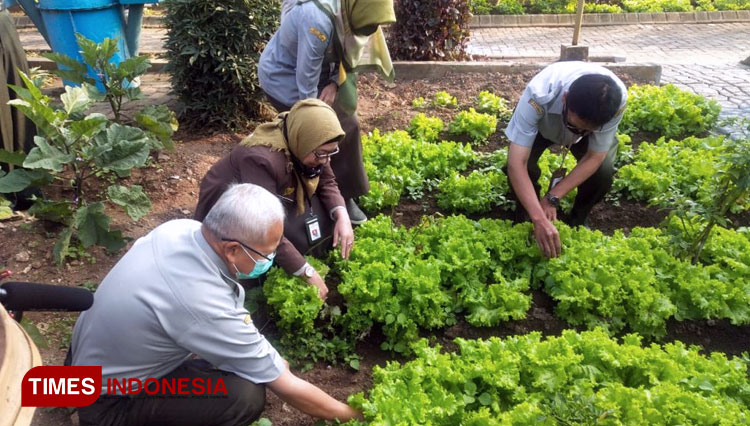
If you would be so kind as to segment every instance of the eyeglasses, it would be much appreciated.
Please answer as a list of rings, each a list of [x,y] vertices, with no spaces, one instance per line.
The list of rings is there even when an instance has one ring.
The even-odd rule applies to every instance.
[[[566,128],[571,132],[581,137],[587,136],[592,133],[592,130],[582,129],[569,123],[568,118],[568,109],[566,104],[563,109],[563,122]]]
[[[332,151],[324,153],[318,153],[317,151],[313,151],[313,153],[316,158],[321,159],[329,158],[339,153],[339,148],[337,147]]]
[[[244,248],[249,250],[258,255],[269,261],[272,261],[276,256],[276,251],[273,252],[267,256],[263,254],[249,246],[240,241],[232,239],[222,239],[222,241],[231,242],[235,242],[239,244]]]

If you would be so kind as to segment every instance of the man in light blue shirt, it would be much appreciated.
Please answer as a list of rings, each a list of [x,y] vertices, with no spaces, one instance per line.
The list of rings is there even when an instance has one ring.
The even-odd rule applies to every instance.
[[[512,194],[517,202],[517,220],[530,219],[534,224],[535,238],[545,256],[554,257],[560,254],[561,246],[558,232],[552,222],[557,219],[559,200],[577,187],[578,191],[571,213],[565,221],[572,226],[583,225],[593,206],[604,198],[612,183],[613,166],[617,148],[616,132],[626,106],[627,90],[621,80],[608,70],[598,65],[581,62],[559,62],[548,66],[533,78],[522,95],[505,132],[511,143],[508,158],[508,175]],[[543,152],[554,144],[568,147],[578,161],[576,167],[541,197],[538,181],[541,173],[537,163]]]

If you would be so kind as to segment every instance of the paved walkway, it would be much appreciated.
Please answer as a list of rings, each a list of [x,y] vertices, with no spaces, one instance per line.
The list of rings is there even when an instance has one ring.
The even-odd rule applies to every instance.
[[[750,55],[750,23],[729,23],[725,24],[689,24],[635,25],[584,27],[581,34],[581,43],[590,46],[590,56],[624,56],[627,62],[653,62],[663,65],[662,83],[670,83],[717,100],[722,105],[725,115],[734,115],[750,117],[750,67],[738,63]],[[573,28],[535,28],[485,28],[472,31],[472,40],[469,45],[470,53],[489,57],[515,60],[520,57],[552,59],[559,56],[560,43],[571,43]]]
[[[673,83],[681,87],[717,100],[723,106],[723,114],[750,117],[750,67],[738,63],[750,54],[750,23],[728,23],[724,24],[647,24],[588,27],[583,27],[581,43],[590,46],[590,56],[624,56],[627,62],[653,62],[663,65],[662,83]],[[507,60],[524,61],[554,60],[559,55],[560,44],[572,41],[572,28],[548,27],[520,28],[486,28],[473,30],[469,53]],[[157,28],[144,28],[141,41],[141,52],[157,57],[163,54],[163,40],[167,31]],[[34,29],[23,29],[18,31],[26,49],[31,52],[45,51],[49,49],[39,34]]]

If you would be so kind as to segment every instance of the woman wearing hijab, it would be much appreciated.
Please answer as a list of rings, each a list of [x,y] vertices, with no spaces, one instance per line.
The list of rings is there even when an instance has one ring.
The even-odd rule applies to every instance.
[[[322,101],[315,99],[308,99],[297,102],[290,111],[281,113],[271,122],[263,124],[211,168],[201,182],[199,199],[194,218],[201,221],[231,183],[252,183],[263,187],[280,198],[286,209],[286,219],[283,238],[277,250],[276,262],[288,273],[303,278],[310,284],[318,287],[321,298],[325,299],[328,291],[324,282],[315,269],[306,262],[302,254],[324,244],[330,244],[334,247],[340,246],[342,256],[347,259],[353,246],[354,236],[349,217],[329,162],[339,151],[339,144],[345,136],[333,109]],[[332,236],[332,243],[326,241]]]
[[[258,72],[260,84],[272,105],[279,111],[288,111],[297,100],[317,97],[335,108],[346,135],[340,146],[341,153],[331,161],[331,165],[336,177],[352,223],[359,224],[368,219],[353,200],[369,191],[369,184],[363,164],[359,125],[356,115],[357,97],[356,80],[358,71],[376,71],[389,81],[393,81],[394,73],[381,25],[396,22],[392,0],[283,0],[281,26],[271,39],[261,55]]]

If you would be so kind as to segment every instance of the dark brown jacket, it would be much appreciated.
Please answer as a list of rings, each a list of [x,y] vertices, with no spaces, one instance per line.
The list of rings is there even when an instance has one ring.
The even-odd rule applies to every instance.
[[[273,151],[267,146],[237,146],[211,168],[201,182],[199,199],[194,218],[201,221],[231,183],[252,183],[263,187],[272,193],[295,201],[291,202],[281,199],[289,221],[297,217],[296,204],[296,178],[293,172],[287,168],[288,161],[285,154],[279,151]],[[326,163],[323,167],[316,193],[327,212],[315,212],[318,216],[329,215],[334,208],[345,205],[330,165]],[[305,263],[305,259],[289,240],[286,235],[290,228],[285,226],[285,234],[277,250],[276,262],[288,273],[292,274],[300,269]]]

